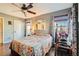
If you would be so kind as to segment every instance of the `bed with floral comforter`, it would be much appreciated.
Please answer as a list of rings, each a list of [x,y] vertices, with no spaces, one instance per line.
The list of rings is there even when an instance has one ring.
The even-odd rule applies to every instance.
[[[19,39],[15,40],[16,39],[12,40],[12,41],[10,45],[10,49],[14,50],[15,52],[22,56],[44,56],[50,49],[52,45],[52,37],[49,35],[44,35],[40,36],[34,35],[30,35],[32,36],[28,36],[22,39],[17,40]]]

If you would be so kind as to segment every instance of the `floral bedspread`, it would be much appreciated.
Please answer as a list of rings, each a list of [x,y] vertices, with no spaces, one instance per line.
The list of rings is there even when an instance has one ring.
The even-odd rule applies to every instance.
[[[31,36],[26,37],[22,39],[14,40],[12,41],[10,45],[10,49],[14,50],[14,51],[20,55],[25,56],[42,56],[46,54],[48,52],[52,45],[52,37],[50,35],[40,36],[35,35],[31,35]]]

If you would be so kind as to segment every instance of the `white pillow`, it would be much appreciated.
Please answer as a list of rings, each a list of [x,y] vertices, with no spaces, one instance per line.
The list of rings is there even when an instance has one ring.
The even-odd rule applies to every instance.
[[[35,30],[35,34],[39,36],[47,35],[47,33],[43,30]]]

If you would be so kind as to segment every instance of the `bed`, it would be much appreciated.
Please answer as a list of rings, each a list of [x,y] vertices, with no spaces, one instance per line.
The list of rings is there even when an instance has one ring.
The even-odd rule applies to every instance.
[[[10,45],[11,52],[13,53],[13,51],[19,55],[24,56],[45,56],[46,54],[47,53],[48,53],[52,45],[52,37],[48,34],[44,34],[40,35],[36,34],[37,35],[31,35],[26,37],[22,39],[19,39],[15,40],[17,39],[12,40],[11,44]]]

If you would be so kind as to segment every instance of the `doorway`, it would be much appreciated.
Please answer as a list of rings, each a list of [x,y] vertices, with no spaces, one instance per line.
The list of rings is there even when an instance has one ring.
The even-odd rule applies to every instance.
[[[3,45],[3,19],[4,18],[0,17],[0,45]]]
[[[28,22],[26,24],[26,36],[31,35],[31,24],[32,23]]]

